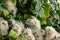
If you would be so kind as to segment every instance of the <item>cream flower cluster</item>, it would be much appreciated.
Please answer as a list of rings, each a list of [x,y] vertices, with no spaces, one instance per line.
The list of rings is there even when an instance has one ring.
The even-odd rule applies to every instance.
[[[33,31],[33,34],[35,38],[35,40],[60,40],[59,36],[60,38],[60,35],[53,27],[49,26],[47,26],[43,32],[41,32],[41,28],[40,23],[36,18],[32,16],[32,18],[31,19],[27,19],[26,23],[29,25],[30,25],[35,29],[31,30]],[[44,34],[45,37],[43,37]],[[37,31],[37,29],[38,29],[38,30]]]
[[[47,26],[46,29],[46,40],[60,40],[60,35],[53,27],[49,26]]]
[[[16,3],[15,5],[11,0],[6,0],[6,1],[5,5],[8,10],[15,15],[17,11],[17,8],[15,7]]]
[[[12,20],[12,25],[13,25],[12,29],[19,35],[21,34],[24,28],[24,24],[21,22],[17,22],[19,21]]]
[[[34,29],[30,28],[26,27],[28,28],[24,28],[24,26],[23,22],[19,21],[21,22],[15,20],[11,20],[12,24],[12,30],[14,30],[14,32],[18,35],[23,34],[26,39],[27,40],[60,40],[60,33],[59,33],[51,26],[44,27],[46,28],[42,30],[39,20],[38,20],[34,17],[33,17],[29,19],[28,18],[26,22],[27,24],[32,26],[33,28]],[[8,22],[2,18],[0,18],[0,36],[4,36],[8,34],[8,28],[9,30]],[[19,38],[15,38],[17,39],[13,39],[14,40],[22,40]],[[11,39],[9,39],[9,40],[13,40]]]
[[[31,19],[27,19],[26,24],[31,25],[34,29],[33,28],[33,32],[35,39],[36,40],[42,40],[41,30],[41,26],[39,20],[37,20],[33,15]]]
[[[31,19],[27,19],[26,24],[30,25],[36,30],[40,30],[41,26],[39,20],[37,20],[33,15]]]
[[[2,18],[0,18],[0,35],[3,36],[7,35],[9,27],[8,24],[8,22]]]
[[[24,34],[27,40],[35,40],[35,38],[33,34],[31,29],[30,28],[26,28],[25,30],[24,28]]]

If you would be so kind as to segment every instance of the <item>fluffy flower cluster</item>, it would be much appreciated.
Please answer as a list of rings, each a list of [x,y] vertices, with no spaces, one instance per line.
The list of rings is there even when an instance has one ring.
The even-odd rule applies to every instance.
[[[43,35],[42,37],[41,31],[38,31],[37,30],[33,31],[33,32],[35,39],[36,40],[43,40]]]
[[[29,25],[30,25],[35,29],[32,30],[35,38],[35,40],[60,40],[60,37],[59,39],[60,35],[53,27],[49,26],[47,26],[43,32],[41,32],[41,28],[40,23],[36,18],[32,16],[32,18],[31,19],[27,19],[26,23]],[[45,36],[47,37],[43,37],[43,35]],[[38,30],[37,31],[37,29],[38,29]]]
[[[13,25],[12,29],[19,35],[21,34],[24,28],[24,24],[21,22],[17,22],[19,21],[12,20],[12,25]]]
[[[2,18],[0,18],[0,36],[4,36],[7,35],[9,27],[8,24],[8,22]]]
[[[26,39],[27,40],[60,40],[60,35],[53,27],[49,26],[48,26],[43,30],[41,30],[40,22],[34,17],[30,18],[32,19],[27,19],[26,23],[29,25],[31,25],[33,28],[34,29],[30,28],[24,28],[24,24],[20,21],[20,22],[15,20],[11,20],[12,22],[12,30],[14,30],[14,32],[18,35],[23,34]],[[2,18],[0,18],[0,36],[4,36],[7,35],[9,27],[8,24],[8,22]],[[9,40],[22,40],[20,38],[12,39],[13,38],[10,39],[9,37]]]
[[[30,28],[26,28],[25,30],[24,28],[24,34],[27,40],[35,40],[35,38],[33,34],[31,29]]]
[[[33,33],[35,37],[36,40],[42,40],[41,30],[41,26],[39,20],[37,20],[33,15],[32,18],[27,20],[26,22],[27,24],[32,26],[34,29],[33,28]]]
[[[60,40],[60,35],[53,27],[49,26],[47,27],[46,28],[46,40]]]
[[[16,8],[14,3],[10,0],[6,0],[6,1],[5,5],[8,10],[15,15],[17,11],[17,8]]]
[[[27,19],[26,24],[30,25],[36,30],[40,30],[41,28],[39,20],[37,20],[33,15],[31,19]]]

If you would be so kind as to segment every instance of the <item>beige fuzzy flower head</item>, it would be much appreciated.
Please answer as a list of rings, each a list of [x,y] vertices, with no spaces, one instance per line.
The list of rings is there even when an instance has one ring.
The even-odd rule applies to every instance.
[[[49,26],[48,26],[46,28],[46,40],[50,40],[54,39],[54,40],[60,37],[60,35],[53,27]]]
[[[24,29],[23,35],[24,34],[27,40],[35,40],[35,38],[33,34],[31,29],[29,28],[25,28],[27,29]]]
[[[37,18],[33,16],[32,17],[31,19],[27,19],[26,24],[31,25],[33,28],[37,30],[38,29],[39,31],[41,27],[39,19],[38,21]]]
[[[17,7],[16,9],[14,2],[13,4],[11,0],[7,0],[5,3],[6,8],[12,13],[14,14],[12,15],[15,15],[17,11]]]
[[[5,36],[3,35],[7,35],[9,27],[8,24],[9,23],[5,20],[1,19],[0,22],[0,35]]]
[[[15,21],[17,20],[12,20],[12,25],[13,25],[12,29],[19,35],[21,34],[24,28],[24,24],[21,22]]]

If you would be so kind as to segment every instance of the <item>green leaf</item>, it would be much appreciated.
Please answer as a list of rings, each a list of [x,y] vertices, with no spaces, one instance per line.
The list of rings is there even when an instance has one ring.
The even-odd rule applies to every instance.
[[[0,0],[0,3],[5,3],[6,0]]]
[[[55,3],[57,3],[56,0],[49,0],[50,2],[54,4]]]
[[[12,2],[16,5],[17,0],[12,0]]]
[[[44,17],[42,17],[40,18],[41,24],[42,25],[47,24],[47,20],[45,15]]]
[[[17,33],[13,31],[15,30],[12,30],[10,31],[8,36],[12,38],[18,38],[19,35],[15,34]]]
[[[20,39],[22,40],[26,40],[26,39],[22,33],[20,36]]]
[[[2,39],[0,38],[0,40],[4,40]]]
[[[23,4],[26,4],[28,0],[24,0]]]
[[[50,15],[49,12],[50,12],[50,8],[49,4],[44,4],[44,13],[45,11],[44,15],[47,17],[51,16]]]
[[[40,10],[38,14],[40,17],[44,17],[45,16],[44,13],[44,9],[42,8],[40,8]]]
[[[43,24],[47,24],[47,22],[45,21],[41,21],[42,26]]]
[[[8,16],[9,15],[9,11],[7,10],[3,10],[3,12],[4,16]]]
[[[9,11],[6,9],[0,6],[0,13],[1,11],[0,15],[3,15],[5,17],[9,15]]]
[[[31,17],[31,15],[25,14],[24,15],[24,19],[32,18]]]
[[[47,20],[47,18],[51,15],[49,13],[50,12],[50,7],[48,3],[44,3],[44,0],[34,0],[34,2],[35,3],[34,6],[31,7],[32,8],[31,11],[34,14],[38,17],[39,16],[40,17],[41,24],[47,24],[47,21],[46,20]],[[35,7],[34,6],[35,6]],[[34,7],[34,8],[33,8]],[[35,9],[34,9],[35,8]]]

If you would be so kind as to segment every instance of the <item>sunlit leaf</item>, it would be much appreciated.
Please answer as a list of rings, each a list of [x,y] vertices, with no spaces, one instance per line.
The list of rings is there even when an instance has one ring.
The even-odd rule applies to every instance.
[[[12,30],[10,31],[8,36],[12,38],[17,38],[19,36],[16,34],[17,33],[13,31],[15,30]]]
[[[0,7],[0,13],[1,11],[0,15],[3,15],[5,17],[9,15],[9,11],[6,9],[2,7]]]
[[[12,0],[12,2],[16,5],[17,0]]]

